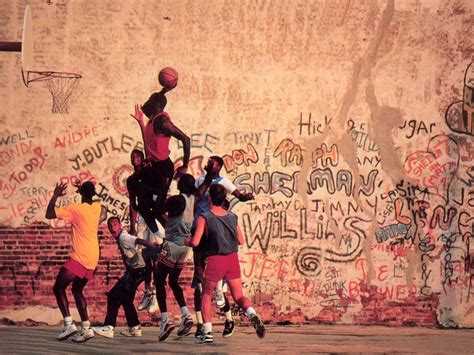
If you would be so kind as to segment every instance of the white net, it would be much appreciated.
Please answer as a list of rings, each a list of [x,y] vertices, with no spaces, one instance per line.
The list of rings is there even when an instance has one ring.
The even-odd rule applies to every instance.
[[[75,89],[78,85],[81,75],[73,73],[55,72],[28,72],[28,77],[27,84],[41,80],[51,93],[53,101],[52,108],[52,113],[68,114],[68,103]],[[29,78],[31,74],[32,78]]]

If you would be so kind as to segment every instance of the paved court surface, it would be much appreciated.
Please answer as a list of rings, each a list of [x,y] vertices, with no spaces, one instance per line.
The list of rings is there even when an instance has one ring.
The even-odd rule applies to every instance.
[[[221,337],[222,326],[214,325],[214,343],[206,345],[195,344],[193,336],[178,339],[172,335],[163,344],[157,341],[159,329],[155,327],[143,328],[143,336],[139,338],[126,338],[119,335],[120,327],[116,330],[116,338],[108,339],[97,336],[83,344],[75,344],[70,341],[60,342],[54,339],[59,331],[59,327],[27,327],[5,326],[0,327],[0,354],[22,354],[93,353],[107,354],[159,352],[170,353],[212,353],[216,354],[237,353],[243,354],[280,353],[374,353],[411,353],[474,354],[474,329],[395,328],[351,326],[308,325],[298,326],[267,326],[267,336],[263,339],[258,339],[251,327],[239,326],[233,336],[225,339]]]

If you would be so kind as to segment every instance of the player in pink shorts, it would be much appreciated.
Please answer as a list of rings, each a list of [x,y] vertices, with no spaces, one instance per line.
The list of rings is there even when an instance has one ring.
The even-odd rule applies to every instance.
[[[256,331],[258,337],[263,338],[265,334],[265,329],[263,323],[255,311],[250,300],[243,295],[240,267],[238,257],[238,246],[243,244],[243,236],[237,223],[238,217],[231,212],[226,211],[222,206],[226,199],[227,193],[225,187],[219,184],[212,184],[209,190],[210,210],[198,217],[195,231],[192,237],[186,241],[189,246],[195,247],[200,244],[205,246],[206,254],[204,274],[204,282],[201,303],[201,307],[204,324],[202,334],[196,339],[197,343],[213,343],[211,300],[215,288],[218,282],[223,279],[227,280],[228,286],[234,299],[245,311]],[[205,230],[207,232],[204,238]]]

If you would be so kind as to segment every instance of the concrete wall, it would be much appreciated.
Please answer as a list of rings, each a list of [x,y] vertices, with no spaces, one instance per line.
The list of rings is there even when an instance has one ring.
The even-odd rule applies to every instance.
[[[12,318],[27,308],[30,319],[39,321],[48,312],[55,304],[49,289],[68,249],[67,229],[61,223],[44,220],[45,207],[57,180],[94,179],[108,209],[127,222],[125,179],[130,173],[129,152],[141,144],[139,129],[130,115],[135,103],[143,103],[153,91],[158,91],[157,72],[169,65],[179,70],[179,86],[168,94],[168,110],[175,124],[192,138],[192,173],[198,177],[209,155],[225,156],[225,174],[241,188],[256,193],[255,201],[233,205],[246,239],[240,253],[244,287],[266,318],[276,321],[403,325],[473,326],[474,221],[473,118],[473,70],[467,68],[474,59],[472,36],[473,2],[467,1],[91,1],[30,1],[34,23],[34,71],[72,72],[83,76],[68,101],[68,113],[52,113],[52,98],[45,84],[37,81],[26,88],[20,78],[21,57],[15,53],[0,53],[0,107],[0,221],[3,225],[0,243],[0,313]],[[120,272],[118,254],[106,236],[102,237],[103,254],[97,279],[88,288],[95,319],[102,320],[106,289]],[[25,0],[0,3],[0,39],[20,41]],[[172,140],[172,158],[178,165],[183,150]],[[67,203],[77,200],[71,190],[60,202]]]

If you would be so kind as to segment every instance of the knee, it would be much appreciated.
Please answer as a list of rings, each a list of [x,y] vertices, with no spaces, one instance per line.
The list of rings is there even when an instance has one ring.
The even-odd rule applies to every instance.
[[[81,286],[73,285],[71,289],[71,290],[74,296],[75,295],[82,295],[83,287],[84,286]]]
[[[178,288],[179,290],[180,286],[178,280],[172,279],[170,280],[169,281],[169,285],[171,289],[175,289]]]
[[[59,285],[56,283],[55,283],[52,289],[54,294],[57,295],[63,292],[64,292],[64,288]]]

